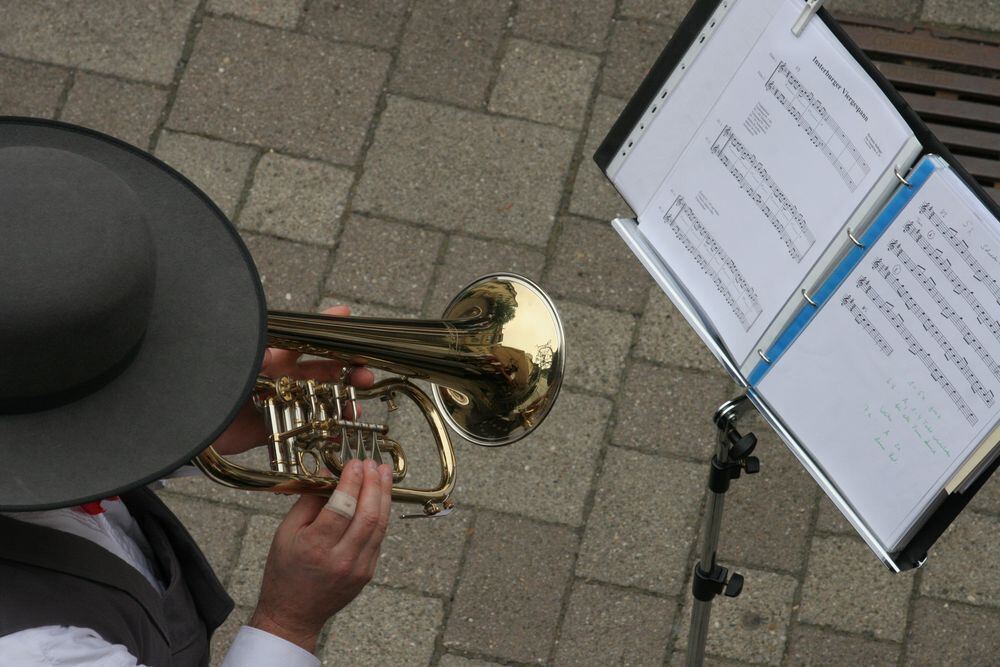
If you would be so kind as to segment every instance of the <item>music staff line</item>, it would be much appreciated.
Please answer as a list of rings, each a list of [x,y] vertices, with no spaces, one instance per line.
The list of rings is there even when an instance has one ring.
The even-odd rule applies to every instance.
[[[870,168],[858,149],[832,117],[816,96],[802,84],[790,70],[787,64],[781,60],[765,84],[765,90],[771,93],[804,131],[812,144],[822,152],[838,173],[850,191],[855,191],[860,181],[869,173]],[[785,94],[775,82],[775,77],[784,77],[790,94]],[[801,101],[803,108],[799,109],[796,103]],[[789,95],[794,91],[794,98]]]
[[[958,237],[957,231],[947,225],[937,213],[929,202],[924,202],[919,209],[920,214],[926,217],[948,241],[953,248],[962,258],[973,273],[976,279],[984,284],[1000,305],[1000,286],[994,278],[988,273],[971,253],[966,242]]]
[[[852,314],[854,321],[862,327],[874,341],[882,353],[886,356],[891,356],[893,349],[878,329],[867,317],[862,310],[856,303],[853,295],[847,294],[841,299],[840,304],[844,307]]]
[[[804,217],[771,177],[764,165],[735,135],[731,127],[726,125],[710,149],[728,170],[740,187],[761,211],[777,232],[790,255],[796,262],[800,262],[815,243],[815,238]]]
[[[719,245],[712,235],[701,223],[697,216],[682,196],[677,196],[664,215],[663,220],[700,267],[709,277],[745,330],[749,330],[763,311],[755,292],[739,270],[735,263]],[[698,243],[691,240],[688,230],[698,237]],[[711,255],[707,259],[702,253],[702,247]],[[687,222],[688,229],[682,228],[682,220]],[[738,290],[739,296],[733,293]]]
[[[903,265],[924,289],[941,310],[942,315],[948,319],[958,331],[967,345],[974,350],[996,379],[1000,382],[1000,366],[967,325],[962,317],[958,314],[944,295],[937,288],[933,277],[927,275],[925,268],[915,263],[904,250],[898,240],[892,240],[888,246],[889,251],[895,254]],[[918,243],[923,242],[923,248],[926,254],[930,246],[917,231],[915,236],[911,234]],[[969,291],[959,279],[962,288],[967,292]],[[972,299],[979,305],[973,294]],[[995,324],[996,320],[990,320]]]
[[[980,397],[987,407],[992,407],[995,401],[994,391],[988,390],[970,366],[967,359],[958,352],[948,338],[927,314],[912,296],[906,286],[894,275],[886,262],[880,257],[874,260],[872,267],[883,278],[902,300],[906,309],[915,316],[927,333],[931,336],[941,349],[946,360],[954,364],[969,384],[974,394]]]
[[[942,388],[971,426],[975,426],[978,421],[977,417],[945,374],[936,363],[931,356],[913,336],[905,324],[902,315],[894,312],[893,305],[882,299],[867,277],[863,276],[857,282],[857,287],[863,291],[889,321],[906,343],[908,351],[915,356],[923,363],[930,373],[932,380]]]

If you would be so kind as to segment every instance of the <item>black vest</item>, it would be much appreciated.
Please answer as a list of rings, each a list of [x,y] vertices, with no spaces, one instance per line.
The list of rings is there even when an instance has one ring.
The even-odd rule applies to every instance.
[[[138,571],[103,548],[82,537],[0,516],[0,636],[39,626],[55,625],[91,628],[112,644],[122,644],[143,664],[155,667],[181,667],[209,665],[209,638],[234,606],[189,533],[155,494],[144,487],[121,496],[153,550],[165,592],[162,597]]]

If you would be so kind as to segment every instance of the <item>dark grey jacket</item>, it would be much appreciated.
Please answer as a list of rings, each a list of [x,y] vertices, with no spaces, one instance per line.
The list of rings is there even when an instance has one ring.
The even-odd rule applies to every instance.
[[[210,634],[223,622],[234,606],[189,533],[155,494],[144,487],[121,496],[154,550],[158,574],[166,589],[162,597],[139,572],[119,558],[85,538],[0,516],[0,636],[34,627],[57,625],[92,628],[108,642],[123,645],[144,664],[156,667],[180,667],[208,665]]]

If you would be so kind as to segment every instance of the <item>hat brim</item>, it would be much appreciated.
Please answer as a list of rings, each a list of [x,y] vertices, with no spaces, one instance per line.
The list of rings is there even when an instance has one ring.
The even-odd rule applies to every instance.
[[[156,278],[153,306],[145,336],[132,361],[118,376],[92,393],[55,408],[19,414],[0,414],[0,511],[39,510],[74,505],[122,493],[168,474],[209,446],[235,417],[252,388],[262,359],[266,333],[266,307],[260,280],[250,254],[232,224],[204,193],[171,167],[143,151],[98,132],[59,122],[39,119],[0,117],[0,148],[29,145],[50,147],[79,154],[108,167],[132,188],[143,205],[156,250]],[[0,350],[0,364],[4,354],[17,354],[17,350]]]

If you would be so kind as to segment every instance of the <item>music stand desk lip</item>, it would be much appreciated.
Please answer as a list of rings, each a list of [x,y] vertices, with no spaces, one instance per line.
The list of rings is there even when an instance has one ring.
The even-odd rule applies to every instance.
[[[752,404],[851,524],[879,560],[890,570],[897,573],[912,567],[902,565],[882,546],[825,473],[762,397],[748,384],[718,338],[672,273],[639,230],[637,220],[630,218],[617,218],[612,221],[612,226],[670,299],[681,314],[727,371],[746,393]]]

